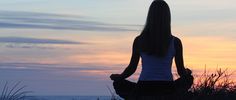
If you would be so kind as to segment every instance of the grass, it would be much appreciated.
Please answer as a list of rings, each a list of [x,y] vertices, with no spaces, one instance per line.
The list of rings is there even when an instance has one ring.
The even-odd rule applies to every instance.
[[[219,69],[214,72],[215,73],[208,74],[205,69],[204,73],[195,81],[195,82],[189,92],[192,100],[228,100],[236,100],[236,85],[234,81],[231,78],[233,74],[234,73],[228,73],[228,70],[226,69],[224,70],[220,69]]]
[[[13,86],[9,86],[9,84],[10,83],[6,82],[3,87],[1,91],[0,90],[1,95],[0,96],[0,100],[24,100],[26,96],[26,94],[30,93],[30,91],[24,91],[24,90],[26,86],[20,86],[20,82],[15,83]]]

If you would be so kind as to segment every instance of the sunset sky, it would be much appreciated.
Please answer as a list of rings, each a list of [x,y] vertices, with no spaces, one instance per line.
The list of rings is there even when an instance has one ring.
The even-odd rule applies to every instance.
[[[21,81],[23,85],[27,85],[26,90],[34,91],[33,95],[110,95],[107,86],[112,87],[112,81],[108,80],[111,73],[121,73],[128,64],[130,58],[132,42],[137,35],[141,32],[147,16],[148,8],[153,0],[2,0],[0,3],[0,91],[5,81],[12,83]],[[227,68],[231,71],[236,71],[236,12],[235,0],[166,0],[170,7],[172,15],[172,34],[182,39],[184,50],[185,65],[192,69],[195,74],[201,73],[206,65],[207,69]],[[136,82],[141,66],[139,66],[139,70],[130,79]]]

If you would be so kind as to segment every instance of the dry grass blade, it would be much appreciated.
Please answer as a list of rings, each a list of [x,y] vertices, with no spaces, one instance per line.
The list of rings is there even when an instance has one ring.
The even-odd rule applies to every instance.
[[[10,83],[6,82],[3,88],[0,98],[0,100],[24,100],[26,96],[26,94],[31,93],[31,91],[24,91],[24,90],[26,86],[20,86],[20,83],[22,82],[17,82],[17,83],[13,85],[11,89],[9,89],[9,84]]]

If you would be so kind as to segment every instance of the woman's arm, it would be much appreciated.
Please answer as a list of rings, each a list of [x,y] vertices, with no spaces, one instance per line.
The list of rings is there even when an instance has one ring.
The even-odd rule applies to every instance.
[[[175,57],[175,61],[177,69],[177,71],[180,76],[181,77],[185,75],[186,75],[186,71],[184,66],[183,55],[183,49],[181,40],[179,38],[175,37],[175,42],[174,40],[175,45],[175,49],[176,53]]]
[[[122,78],[126,78],[130,76],[136,71],[139,61],[140,57],[140,53],[138,49],[138,42],[137,37],[134,41],[133,45],[132,54],[130,62],[128,66],[121,75]]]
[[[136,38],[133,43],[132,54],[130,62],[128,66],[123,72],[122,74],[113,74],[110,76],[112,80],[120,79],[124,79],[129,77],[130,76],[136,71],[138,63],[139,63],[140,55],[138,48],[139,43],[138,45],[138,39]]]

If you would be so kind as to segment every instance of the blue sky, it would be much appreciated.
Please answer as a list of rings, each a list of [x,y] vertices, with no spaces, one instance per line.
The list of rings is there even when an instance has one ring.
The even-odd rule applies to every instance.
[[[107,85],[111,87],[111,82],[108,77],[112,73],[120,73],[125,68],[129,61],[131,50],[132,41],[140,32],[145,22],[147,11],[152,0],[101,0],[97,1],[91,0],[5,0],[0,2],[0,73],[1,87],[4,81],[15,82],[22,81],[22,84],[27,85],[28,90],[34,91],[33,95],[109,95]],[[197,72],[201,72],[205,64],[214,69],[218,65],[224,68],[230,68],[235,69],[236,42],[235,37],[236,27],[236,11],[235,0],[229,0],[225,1],[219,0],[166,0],[171,9],[172,15],[172,30],[173,34],[181,38],[185,48],[185,64]],[[130,80],[134,80],[138,78],[139,70]]]

